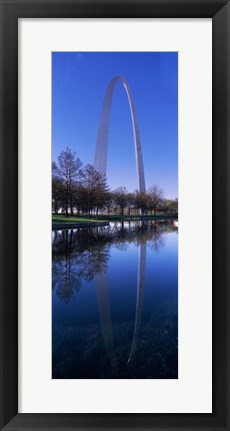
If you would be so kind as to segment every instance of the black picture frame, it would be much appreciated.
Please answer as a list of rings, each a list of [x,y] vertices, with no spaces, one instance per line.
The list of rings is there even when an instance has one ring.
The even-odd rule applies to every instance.
[[[1,275],[1,299],[0,306],[1,326],[0,353],[1,365],[0,420],[1,430],[105,430],[151,429],[156,430],[230,430],[229,409],[229,332],[230,315],[229,310],[229,215],[229,148],[229,102],[230,82],[229,78],[230,46],[230,2],[225,0],[126,0],[122,1],[76,0],[1,0],[1,144],[0,148],[1,176],[1,191],[0,195],[1,227],[0,255]],[[75,17],[110,18],[212,18],[213,30],[213,62],[212,66],[213,76],[213,212],[199,217],[212,217],[213,225],[213,266],[212,270],[213,280],[213,413],[209,414],[44,414],[18,414],[18,238],[18,61],[18,18],[73,18]]]

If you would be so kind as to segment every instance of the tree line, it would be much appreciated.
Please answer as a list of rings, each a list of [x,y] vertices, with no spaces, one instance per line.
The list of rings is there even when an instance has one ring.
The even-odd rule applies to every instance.
[[[52,209],[53,213],[64,213],[66,217],[76,215],[98,216],[99,214],[120,215],[132,215],[141,213],[148,215],[155,215],[160,212],[169,213],[178,213],[178,204],[177,199],[173,200],[169,200],[164,197],[163,190],[155,184],[150,187],[145,193],[141,193],[136,190],[133,192],[128,192],[125,187],[119,187],[114,190],[110,190],[107,183],[107,179],[90,164],[83,165],[81,161],[71,149],[67,147],[66,150],[62,151],[59,156],[57,162],[52,162]]]

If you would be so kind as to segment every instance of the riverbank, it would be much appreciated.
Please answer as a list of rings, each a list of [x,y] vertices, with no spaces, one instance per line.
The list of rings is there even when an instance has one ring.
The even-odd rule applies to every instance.
[[[104,226],[108,226],[109,222],[105,220],[99,220],[92,218],[82,217],[78,217],[72,216],[66,217],[62,215],[53,215],[52,218],[52,230],[70,229],[70,228],[74,229],[74,228],[95,227]]]
[[[172,214],[171,215],[167,214],[160,215],[151,216],[147,215],[128,215],[120,216],[122,215],[114,216],[111,215],[107,216],[102,216],[98,219],[93,218],[81,217],[72,216],[66,217],[62,215],[52,215],[52,230],[70,229],[81,228],[95,227],[108,226],[110,222],[140,221],[149,220],[158,220],[173,219],[173,220],[177,219],[178,215]]]
[[[86,222],[82,223],[78,222],[79,223],[64,223],[62,224],[52,223],[52,230],[72,229],[81,228],[95,227],[108,226],[109,224],[109,222]]]
[[[175,219],[173,220],[178,219],[178,214],[176,213],[174,214],[166,214],[146,215],[140,215],[142,214],[136,215],[110,215],[100,216],[100,220],[115,221],[132,221],[151,220],[156,220]]]

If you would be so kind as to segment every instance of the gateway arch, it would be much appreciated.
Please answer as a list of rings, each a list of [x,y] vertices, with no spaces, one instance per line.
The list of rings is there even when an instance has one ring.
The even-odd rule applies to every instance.
[[[112,79],[109,84],[106,91],[104,98],[101,112],[99,125],[96,146],[94,164],[94,168],[98,171],[105,175],[106,175],[107,160],[108,144],[109,128],[111,108],[112,102],[113,93],[115,86],[118,81],[121,81],[126,91],[129,103],[131,114],[133,129],[135,151],[136,167],[137,174],[138,180],[138,188],[139,192],[146,192],[142,150],[141,143],[136,111],[133,98],[128,84],[125,78],[121,76],[117,76]]]

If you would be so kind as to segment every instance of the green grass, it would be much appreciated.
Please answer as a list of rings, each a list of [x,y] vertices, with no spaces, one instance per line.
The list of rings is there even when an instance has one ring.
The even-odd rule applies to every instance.
[[[90,218],[82,216],[82,217],[71,216],[67,217],[63,215],[52,215],[52,223],[55,224],[67,224],[80,223],[99,222],[103,220],[98,220],[94,218]],[[104,220],[103,221],[104,223]]]

